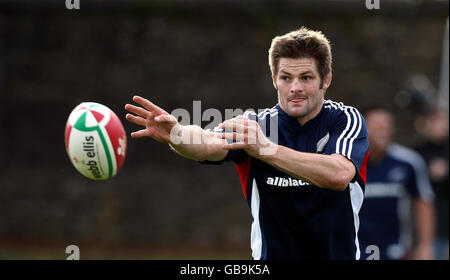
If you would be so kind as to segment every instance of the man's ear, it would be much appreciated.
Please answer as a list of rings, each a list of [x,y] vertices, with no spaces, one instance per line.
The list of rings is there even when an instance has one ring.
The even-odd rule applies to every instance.
[[[272,75],[273,84],[275,89],[278,90],[276,82],[277,77],[274,73],[274,75]]]
[[[331,72],[325,76],[323,81],[322,88],[323,92],[324,90],[325,92],[330,85],[332,80],[332,74]]]

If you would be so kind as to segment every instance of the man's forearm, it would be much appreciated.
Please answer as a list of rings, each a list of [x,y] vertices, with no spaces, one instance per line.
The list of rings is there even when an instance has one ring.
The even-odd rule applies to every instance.
[[[226,155],[227,151],[222,149],[222,145],[226,142],[225,141],[215,136],[215,132],[205,130],[200,127],[195,125],[183,126],[179,125],[179,130],[173,137],[169,145],[172,149],[182,156],[191,159],[198,161],[202,161],[206,160],[213,161],[218,161],[223,159]]]
[[[353,163],[339,155],[325,155],[310,153],[299,152],[280,145],[279,145],[275,154],[260,157],[260,159],[292,176],[308,182],[322,188],[326,188],[336,190],[344,190],[352,178],[354,177],[356,170]]]
[[[414,210],[418,242],[419,245],[432,245],[434,237],[434,230],[435,226],[434,219],[434,209],[433,204],[420,199],[416,199],[413,206]]]

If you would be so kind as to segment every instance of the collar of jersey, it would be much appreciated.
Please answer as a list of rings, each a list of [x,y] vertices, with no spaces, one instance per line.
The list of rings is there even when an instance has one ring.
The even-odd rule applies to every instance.
[[[324,110],[324,103],[322,104],[322,108],[318,114],[315,117],[308,121],[302,126],[297,120],[297,119],[290,117],[287,113],[282,110],[278,103],[277,102],[276,106],[279,116],[283,122],[286,122],[291,129],[300,130],[308,129],[308,128],[312,127],[316,127]]]

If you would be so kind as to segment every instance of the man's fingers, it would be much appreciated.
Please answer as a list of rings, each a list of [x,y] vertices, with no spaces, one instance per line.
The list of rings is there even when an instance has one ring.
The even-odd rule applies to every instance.
[[[159,113],[168,113],[162,109],[154,104],[150,101],[142,97],[138,96],[134,96],[133,99],[133,101],[139,104],[148,110],[152,112]]]
[[[165,115],[160,115],[156,117],[155,116],[155,121],[159,123],[163,123],[166,122],[170,123],[171,122],[176,123],[177,121],[177,119],[173,116],[169,114]]]
[[[131,133],[131,137],[133,138],[137,138],[146,137],[150,136],[150,132],[146,129],[144,129],[134,132]]]
[[[220,135],[222,139],[225,139],[239,141],[245,141],[245,135],[240,133],[232,132],[223,132],[225,133],[221,133],[221,135]]]
[[[126,104],[125,106],[125,110],[126,110],[139,116],[143,118],[148,118],[150,113],[150,112],[146,110],[141,107],[138,107],[130,104]]]
[[[132,115],[133,114],[126,114],[126,119],[131,122],[138,125],[146,127],[145,126],[147,125],[147,121],[144,118]]]
[[[241,132],[245,132],[246,128],[246,124],[242,121],[230,120],[223,122],[221,126],[220,127],[225,130],[229,130]]]
[[[241,142],[235,142],[237,143],[227,144],[222,145],[222,148],[225,150],[235,150],[244,149],[246,146],[246,144]]]

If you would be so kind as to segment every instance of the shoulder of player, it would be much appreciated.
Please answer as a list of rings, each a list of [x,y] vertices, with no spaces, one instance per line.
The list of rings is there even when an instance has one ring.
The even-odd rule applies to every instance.
[[[398,161],[403,162],[407,164],[412,166],[415,170],[417,168],[421,168],[425,167],[425,162],[423,158],[419,153],[412,149],[397,143],[393,143],[389,146],[388,150],[388,154],[393,158]]]
[[[396,143],[392,143],[388,149],[388,153],[389,155],[410,168],[411,172],[413,172],[415,177],[416,183],[420,197],[428,201],[433,201],[434,197],[434,193],[431,186],[428,176],[427,166],[424,159],[419,153],[412,149],[401,145]]]
[[[344,114],[344,116],[346,112],[350,112],[359,113],[359,112],[355,107],[347,105],[341,102],[337,102],[327,99],[329,100],[324,100],[324,101],[323,105],[325,109],[331,113],[338,114]]]
[[[340,120],[347,121],[354,121],[356,120],[358,122],[363,119],[363,118],[360,112],[355,107],[346,105],[341,102],[337,102],[330,100],[325,100],[323,105],[325,113],[328,115],[328,118],[337,122],[342,121]]]

